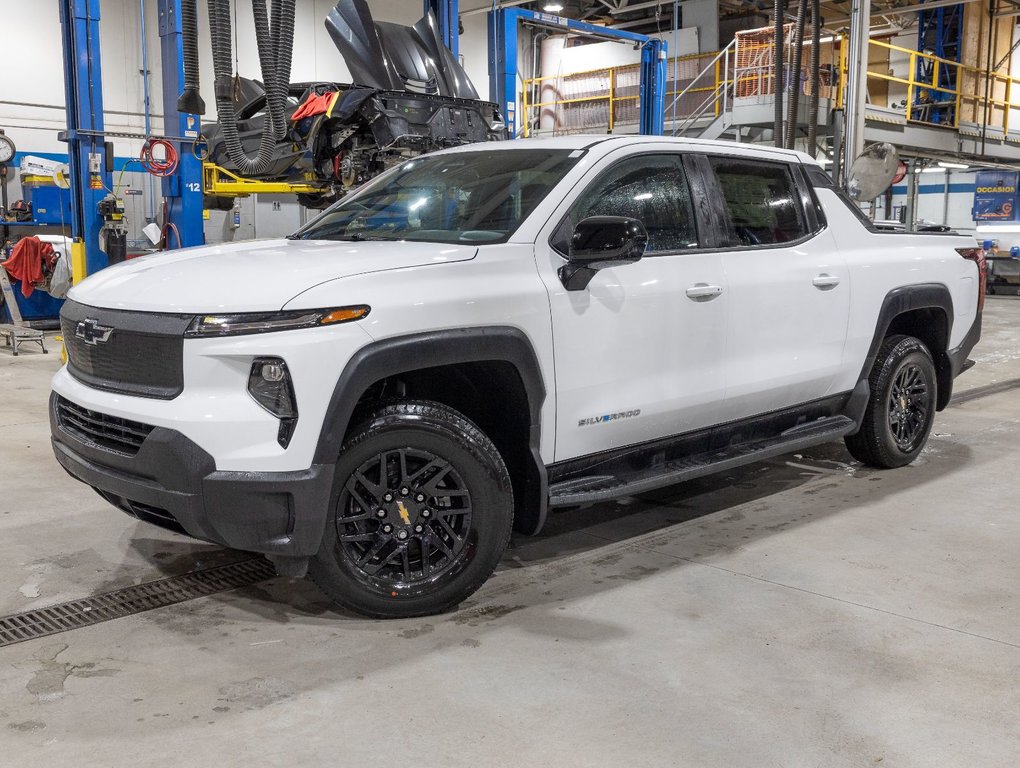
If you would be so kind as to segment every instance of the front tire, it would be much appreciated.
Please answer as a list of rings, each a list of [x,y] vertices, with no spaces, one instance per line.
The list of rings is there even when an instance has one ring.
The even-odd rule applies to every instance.
[[[858,432],[845,438],[846,446],[854,458],[869,466],[880,468],[897,468],[911,463],[925,446],[933,424],[937,399],[937,378],[930,351],[919,339],[910,336],[899,335],[886,338],[881,347],[869,379],[871,393],[862,424]]]
[[[478,427],[455,410],[427,400],[389,404],[375,411],[347,437],[337,464],[333,506],[319,551],[310,563],[309,576],[335,603],[372,618],[403,618],[441,613],[454,607],[478,589],[493,572],[509,542],[513,518],[513,501],[510,477],[498,450]]]

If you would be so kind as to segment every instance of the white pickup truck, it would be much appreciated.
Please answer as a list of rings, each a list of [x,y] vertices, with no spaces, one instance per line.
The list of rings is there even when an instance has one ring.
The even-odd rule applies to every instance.
[[[74,288],[61,315],[69,362],[54,378],[50,409],[55,456],[67,471],[135,518],[230,547],[266,554],[283,575],[310,575],[334,601],[369,616],[402,617],[442,612],[458,604],[490,577],[515,527],[526,534],[540,531],[549,507],[582,505],[648,490],[842,437],[854,458],[874,467],[900,467],[916,458],[980,334],[984,257],[966,237],[877,232],[806,154],[736,144],[648,137],[577,137],[468,146],[417,158],[382,174],[287,239],[205,247],[142,258],[102,271]]]

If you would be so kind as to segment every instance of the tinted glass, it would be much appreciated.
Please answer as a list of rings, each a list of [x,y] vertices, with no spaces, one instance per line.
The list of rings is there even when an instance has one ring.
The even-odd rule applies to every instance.
[[[797,240],[808,234],[802,207],[789,167],[781,163],[771,163],[733,158],[711,157],[710,163],[716,175],[723,194],[727,216],[724,220],[726,230],[723,244],[729,246],[753,246],[777,244]]]
[[[566,245],[576,223],[590,216],[624,216],[640,219],[650,236],[646,253],[675,251],[698,246],[698,242],[689,188],[680,157],[673,155],[645,155],[621,161],[596,179],[575,203],[567,217],[557,230],[554,240],[555,248],[565,253]]]
[[[348,240],[411,240],[454,243],[492,243],[505,241],[578,160],[570,150],[496,149],[490,152],[466,152],[422,157],[410,161],[368,183],[355,193],[346,197],[292,237],[303,239]]]

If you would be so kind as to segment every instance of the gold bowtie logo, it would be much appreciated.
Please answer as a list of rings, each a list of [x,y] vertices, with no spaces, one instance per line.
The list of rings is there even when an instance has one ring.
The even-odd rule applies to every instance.
[[[405,506],[403,501],[397,501],[397,505],[399,514],[402,520],[405,525],[410,525],[410,517],[408,512]]]

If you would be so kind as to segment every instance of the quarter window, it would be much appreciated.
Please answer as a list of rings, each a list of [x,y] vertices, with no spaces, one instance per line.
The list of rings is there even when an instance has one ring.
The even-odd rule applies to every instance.
[[[722,245],[731,247],[772,245],[801,239],[808,234],[804,213],[789,167],[781,163],[770,163],[712,156],[709,160],[718,180],[725,203],[723,222],[724,228]]]
[[[649,240],[646,253],[651,254],[682,250],[699,246],[689,187],[679,155],[644,155],[629,158],[618,163],[596,179],[575,203],[553,237],[554,248],[565,254],[574,226],[583,219],[592,216],[626,216],[640,220],[648,232]]]

